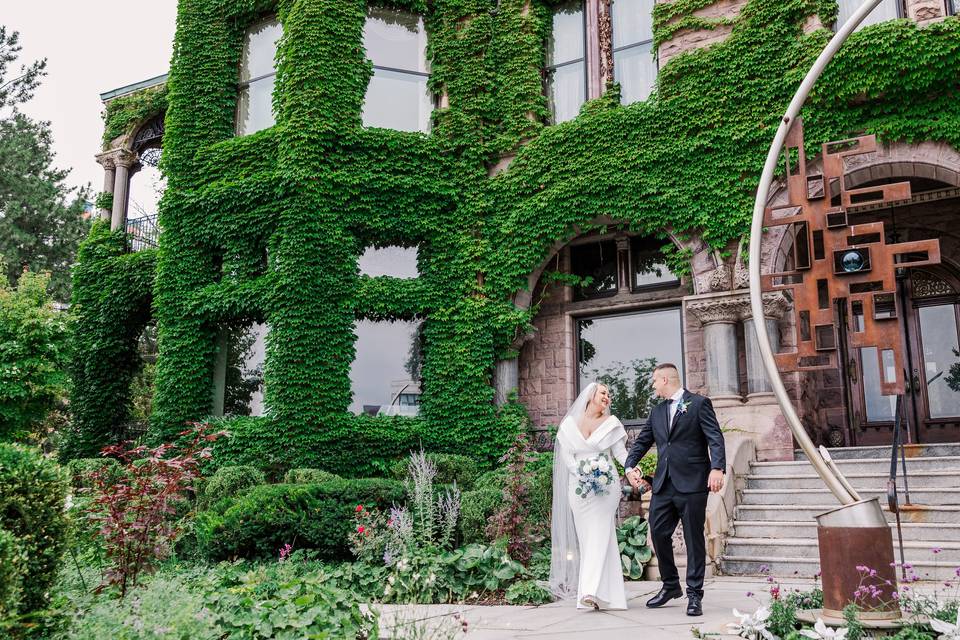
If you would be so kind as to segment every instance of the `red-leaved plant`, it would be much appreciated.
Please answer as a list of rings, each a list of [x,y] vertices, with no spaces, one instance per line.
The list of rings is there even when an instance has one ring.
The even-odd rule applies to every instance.
[[[108,586],[117,586],[122,599],[131,588],[136,586],[141,575],[153,569],[156,563],[169,555],[172,545],[181,532],[174,520],[176,502],[186,499],[186,492],[200,475],[200,463],[211,456],[210,444],[227,432],[221,431],[211,433],[209,424],[190,423],[192,428],[180,433],[181,444],[163,444],[151,450],[142,445],[128,450],[125,445],[113,445],[102,449],[101,455],[120,459],[124,464],[124,473],[118,478],[107,469],[92,474],[92,500],[86,511],[89,518],[99,525],[98,533],[110,564],[104,571],[102,584],[97,588],[98,593]]]
[[[532,555],[532,535],[528,516],[530,507],[529,490],[533,475],[527,469],[527,463],[531,461],[533,451],[526,433],[522,432],[517,435],[515,442],[499,461],[507,464],[507,477],[503,488],[501,505],[489,518],[486,531],[488,537],[495,539],[506,537],[508,541],[507,549],[510,557],[526,566]]]

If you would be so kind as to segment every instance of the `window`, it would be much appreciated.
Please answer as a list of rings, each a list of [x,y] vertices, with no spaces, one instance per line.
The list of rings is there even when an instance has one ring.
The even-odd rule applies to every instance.
[[[868,14],[861,24],[858,26],[858,30],[866,26],[900,18],[900,0],[883,0],[872,12]],[[839,0],[839,10],[835,29],[840,27],[862,4],[862,0]]]
[[[282,28],[276,18],[256,25],[247,31],[241,60],[238,104],[236,122],[236,134],[246,135],[272,126],[275,122],[272,106],[272,98],[276,73],[275,61],[278,41],[282,34]]]
[[[414,278],[419,275],[417,262],[418,254],[417,249],[397,246],[388,246],[383,248],[368,247],[360,257],[358,264],[361,274],[373,277],[388,276],[399,278]]]
[[[960,12],[960,0],[947,0],[946,4],[947,14],[950,15],[958,15]]]
[[[653,47],[652,18],[654,0],[614,0],[612,7],[614,78],[621,86],[621,100],[624,105],[646,99],[654,88],[657,72],[657,64]]]
[[[670,287],[679,285],[680,280],[667,266],[661,249],[662,241],[647,237],[636,237],[631,239],[631,254],[633,281],[631,287],[635,290],[644,288],[665,286]]]
[[[356,344],[356,354],[350,373],[352,388],[352,403],[349,410],[355,414],[384,415],[417,415],[419,408],[420,389],[419,384],[422,359],[422,323],[417,321],[376,322],[363,319],[355,324]]]
[[[226,329],[220,336],[214,374],[214,415],[255,416],[264,415],[263,388],[263,367],[265,359],[265,340],[269,330],[267,325],[258,323],[239,328]]]
[[[679,307],[629,314],[577,319],[579,389],[594,381],[602,382],[608,386],[611,396],[611,412],[622,420],[636,420],[647,416],[651,405],[657,401],[650,386],[652,371],[657,364],[671,362],[679,367],[683,376],[683,356],[681,322],[681,313]]]
[[[367,89],[362,116],[364,126],[379,127],[407,131],[428,131],[433,104],[427,85],[429,73],[426,57],[427,38],[422,17],[398,10],[369,6],[364,29],[364,48],[373,65],[374,74]]]
[[[548,98],[554,124],[573,119],[578,115],[581,105],[585,102],[587,83],[585,54],[586,53],[584,11],[583,3],[579,1],[569,1],[559,5],[553,15],[553,27],[547,50],[547,74]]]
[[[575,245],[570,248],[571,273],[582,278],[591,279],[584,284],[577,286],[574,291],[574,300],[582,300],[615,295],[618,289],[617,274],[617,251],[616,242],[612,240]]]

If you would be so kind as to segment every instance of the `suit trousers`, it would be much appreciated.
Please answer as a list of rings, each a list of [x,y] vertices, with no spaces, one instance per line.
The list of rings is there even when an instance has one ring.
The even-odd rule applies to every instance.
[[[692,594],[702,598],[706,559],[705,532],[705,521],[708,492],[685,493],[677,492],[669,477],[666,477],[660,491],[652,495],[649,517],[650,530],[654,548],[659,564],[659,569],[664,588],[671,589],[680,587],[679,577],[674,558],[672,539],[678,522],[682,522],[687,554],[686,584],[688,597]]]

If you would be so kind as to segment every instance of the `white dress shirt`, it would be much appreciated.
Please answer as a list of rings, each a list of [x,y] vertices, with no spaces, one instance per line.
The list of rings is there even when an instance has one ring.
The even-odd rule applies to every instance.
[[[673,422],[679,403],[682,399],[685,392],[685,389],[681,387],[678,391],[673,394],[670,399],[669,414],[668,431],[672,429]]]

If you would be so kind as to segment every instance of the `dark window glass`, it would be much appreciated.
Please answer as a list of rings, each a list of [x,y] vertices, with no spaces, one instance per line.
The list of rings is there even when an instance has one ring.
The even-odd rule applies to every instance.
[[[900,0],[883,0],[875,9],[868,14],[858,27],[858,30],[866,26],[900,18]],[[838,0],[839,10],[835,28],[839,28],[862,4],[861,0]]]
[[[683,376],[683,355],[681,331],[681,313],[679,307],[631,314],[578,319],[578,368],[580,389],[594,380],[608,385],[612,399],[611,412],[622,420],[633,420],[647,416],[652,403],[657,402],[650,385],[653,368],[659,363],[671,362],[679,367]]]
[[[579,300],[610,295],[614,295],[617,290],[617,251],[613,240],[575,245],[570,248],[571,268],[571,274],[590,279],[584,284],[576,287],[574,291],[574,299]]]
[[[556,7],[553,15],[552,30],[547,49],[547,91],[549,104],[554,123],[560,123],[575,118],[586,99],[585,31],[583,3],[577,0],[562,3]]]
[[[679,283],[679,278],[671,272],[665,262],[664,256],[660,249],[665,241],[644,237],[636,237],[631,240],[631,248],[633,280],[633,289],[644,287],[661,285],[674,286]]]
[[[223,372],[223,415],[258,416],[265,414],[264,406],[263,367],[265,359],[265,340],[269,330],[266,324],[253,324],[246,327],[229,330],[226,337],[227,345],[225,368]]]

